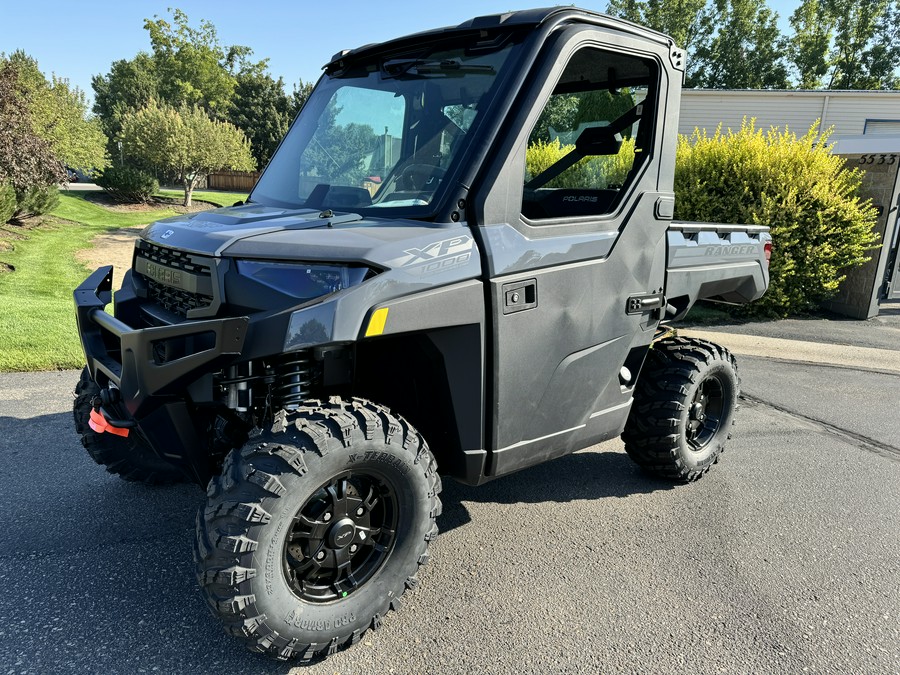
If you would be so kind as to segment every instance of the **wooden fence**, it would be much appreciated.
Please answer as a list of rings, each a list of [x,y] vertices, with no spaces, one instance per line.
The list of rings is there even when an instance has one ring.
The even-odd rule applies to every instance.
[[[207,182],[208,189],[233,191],[240,192],[248,192],[253,189],[260,175],[259,172],[222,171],[208,175]]]

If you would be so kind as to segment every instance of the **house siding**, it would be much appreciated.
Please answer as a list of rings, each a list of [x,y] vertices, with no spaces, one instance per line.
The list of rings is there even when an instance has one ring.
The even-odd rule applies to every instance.
[[[744,119],[756,118],[757,128],[786,127],[799,134],[805,133],[815,121],[824,118],[824,128],[833,127],[835,136],[869,133],[893,133],[884,129],[900,128],[900,91],[841,91],[695,90],[687,89],[682,92],[679,133],[689,135],[697,128],[704,129],[711,135],[721,123],[723,129],[739,130]],[[866,121],[878,121],[866,129]],[[884,122],[896,122],[896,127]]]

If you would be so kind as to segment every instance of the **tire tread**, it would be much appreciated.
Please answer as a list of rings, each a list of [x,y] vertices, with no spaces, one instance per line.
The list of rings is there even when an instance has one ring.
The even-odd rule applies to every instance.
[[[400,442],[424,473],[429,483],[430,516],[433,520],[441,510],[441,483],[433,456],[421,435],[403,419],[382,406],[357,398],[347,401],[333,396],[327,403],[313,401],[292,413],[278,412],[270,432],[264,432],[242,449],[231,450],[220,474],[209,482],[207,506],[198,512],[194,556],[198,582],[212,612],[224,625],[225,631],[241,640],[253,651],[267,654],[280,660],[295,659],[306,662],[331,654],[359,641],[364,631],[357,629],[322,643],[301,644],[280,634],[270,626],[266,615],[256,607],[256,597],[244,590],[247,581],[260,573],[253,565],[253,553],[258,543],[247,536],[233,534],[246,530],[248,523],[260,522],[273,511],[267,505],[286,491],[281,478],[290,474],[304,476],[311,456],[323,457],[336,449],[375,438],[381,429],[385,443]],[[437,535],[437,526],[433,521],[432,526],[419,544],[416,559],[397,595],[386,600],[384,610],[374,615],[368,628],[377,629],[382,623],[384,613],[400,606],[399,595],[417,585],[417,569],[428,561],[428,545]]]
[[[656,342],[650,351],[635,390],[633,406],[622,435],[626,452],[641,467],[659,476],[683,482],[692,482],[703,476],[718,459],[719,454],[724,451],[724,441],[715,449],[712,461],[696,469],[686,465],[679,456],[681,414],[690,403],[688,393],[702,375],[702,370],[718,363],[724,363],[733,370],[735,377],[735,401],[740,388],[740,379],[735,359],[727,349],[709,341],[695,338],[671,337]],[[730,437],[730,430],[725,432],[725,440]]]

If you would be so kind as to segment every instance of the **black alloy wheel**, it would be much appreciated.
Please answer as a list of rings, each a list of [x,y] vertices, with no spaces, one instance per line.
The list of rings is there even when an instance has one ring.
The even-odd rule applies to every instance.
[[[300,598],[313,602],[328,602],[346,597],[371,578],[389,556],[395,543],[399,508],[395,490],[385,478],[369,474],[355,475],[347,471],[319,488],[298,512],[285,542],[285,572],[294,593]]]
[[[672,337],[659,340],[651,346],[634,392],[632,407],[622,436],[627,453],[639,466],[659,476],[685,482],[696,480],[706,473],[718,460],[729,438],[737,406],[740,382],[734,357],[724,348],[708,341],[691,338]]]
[[[716,436],[721,426],[722,414],[725,409],[725,389],[719,375],[713,375],[701,381],[698,387],[688,410],[688,421],[686,431],[686,438],[688,445],[693,452],[702,452]]]
[[[221,474],[209,483],[206,506],[198,513],[194,554],[198,580],[209,607],[230,634],[243,641],[249,649],[279,658],[309,661],[356,643],[367,630],[379,627],[388,611],[399,608],[402,594],[417,585],[417,569],[427,562],[429,544],[437,535],[441,482],[434,459],[423,437],[409,423],[382,406],[360,399],[346,401],[334,396],[326,403],[311,401],[294,412],[279,411],[269,430],[257,434],[227,456]]]

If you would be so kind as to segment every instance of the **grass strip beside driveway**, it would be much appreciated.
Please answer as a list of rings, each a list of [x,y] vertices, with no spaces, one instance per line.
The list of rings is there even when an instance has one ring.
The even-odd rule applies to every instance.
[[[123,227],[137,226],[173,215],[171,210],[130,213],[114,212],[85,200],[80,195],[61,193],[59,205],[44,225],[23,232],[28,238],[13,241],[14,250],[0,253],[0,260],[13,266],[16,271],[0,273],[0,371],[27,371],[72,368],[80,368],[84,361],[76,329],[72,291],[92,272],[74,258],[76,251],[90,247],[91,240],[98,234]]]

